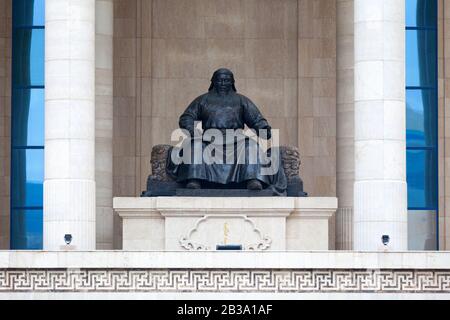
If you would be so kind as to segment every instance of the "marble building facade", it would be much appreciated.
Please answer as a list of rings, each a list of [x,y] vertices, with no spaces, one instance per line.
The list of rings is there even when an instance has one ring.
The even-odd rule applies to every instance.
[[[329,222],[329,250],[378,251],[380,230],[390,230],[393,251],[408,251],[407,165],[406,161],[405,0],[45,0],[45,175],[43,185],[43,250],[60,250],[65,228],[72,228],[77,240],[77,250],[122,250],[122,220],[113,209],[113,197],[138,197],[145,188],[150,166],[151,149],[155,144],[170,143],[170,133],[178,127],[178,117],[195,97],[207,90],[212,71],[224,65],[235,72],[237,90],[249,97],[259,106],[273,128],[280,129],[280,143],[299,147],[301,160],[300,174],[310,197],[338,197],[338,209]],[[84,267],[76,253],[62,253],[47,265],[31,252],[29,258],[6,250],[11,250],[11,119],[13,11],[12,0],[0,0],[0,251],[0,275],[20,268],[25,265],[17,259],[30,259],[30,264],[43,272],[31,280],[41,278],[49,282],[49,292],[60,284],[49,281],[57,276],[51,274],[60,264],[73,267],[82,273],[100,267],[95,263]],[[450,249],[450,119],[446,111],[450,105],[450,0],[437,0],[437,199],[436,248],[445,251]],[[396,262],[386,262],[387,257],[359,256],[355,253],[336,253],[349,279],[362,268],[385,270],[392,269],[395,277],[404,277],[403,269],[413,268],[408,277],[416,280],[420,293],[449,292],[447,263],[449,256],[442,252],[433,266],[433,253],[423,253],[417,265],[411,264],[412,255],[390,254]],[[297,278],[308,266],[286,263],[278,266],[274,254],[265,266],[252,265],[250,255],[242,265],[229,265],[220,257],[229,270],[261,268],[263,282],[271,278],[269,291],[289,293],[290,287],[281,288],[280,277]],[[152,286],[144,280],[156,277],[174,278],[169,269],[178,266],[170,256],[154,254],[163,264],[158,271],[148,271],[140,258],[129,258],[141,262],[142,274],[130,275],[126,269],[134,266],[119,264],[112,253],[104,253],[113,266],[123,271],[116,280],[125,283],[135,276],[146,289]],[[334,279],[335,258],[320,256],[314,270],[328,270],[323,277]],[[316,282],[307,288],[296,288],[292,280],[295,293],[312,293],[321,291]],[[168,287],[161,291],[143,289],[144,294],[169,293],[176,289]],[[186,272],[207,268],[188,262]],[[13,290],[0,282],[0,293]],[[426,273],[427,285],[420,284],[422,271]],[[367,292],[364,287],[346,280],[349,288],[356,286]],[[336,292],[344,294],[347,289],[337,284]],[[286,271],[282,276],[276,274],[277,266]],[[103,254],[99,252],[92,255],[93,262]],[[80,291],[89,285],[80,280]],[[249,283],[249,292],[258,292]],[[22,292],[37,291],[28,287]],[[407,292],[403,287],[395,292]]]

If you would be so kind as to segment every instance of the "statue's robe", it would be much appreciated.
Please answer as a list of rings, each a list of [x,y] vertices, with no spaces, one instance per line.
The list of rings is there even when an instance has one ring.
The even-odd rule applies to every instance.
[[[258,156],[256,163],[249,160],[249,144],[254,143],[259,153],[264,151],[255,143],[245,138],[245,143],[234,143],[227,145],[225,149],[221,147],[217,150],[232,150],[234,157],[234,161],[226,161],[227,154],[214,154],[224,158],[223,163],[216,163],[208,164],[203,161],[199,164],[193,164],[194,156],[192,151],[191,164],[174,164],[169,153],[167,171],[176,181],[181,182],[191,179],[197,179],[220,185],[215,187],[245,187],[244,182],[251,179],[256,179],[262,182],[264,186],[272,188],[275,194],[285,195],[287,182],[281,162],[278,149],[272,148],[267,155],[278,156],[279,165],[276,173],[271,175],[263,174],[262,167],[268,168],[271,164],[262,164]],[[201,121],[203,130],[217,129],[225,133],[225,129],[244,129],[245,125],[257,131],[268,127],[268,123],[256,106],[250,99],[233,91],[226,95],[219,95],[212,89],[211,91],[196,98],[187,108],[180,118],[179,123],[180,128],[187,130],[194,137],[195,122]],[[202,151],[212,142],[202,141]],[[244,163],[236,161],[239,157],[243,157]],[[227,143],[224,135],[223,146]],[[175,148],[173,152],[181,152]],[[193,147],[193,138],[191,142]]]

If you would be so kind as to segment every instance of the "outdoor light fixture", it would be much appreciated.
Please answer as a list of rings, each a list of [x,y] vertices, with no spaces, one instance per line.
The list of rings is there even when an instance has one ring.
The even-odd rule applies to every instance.
[[[65,234],[64,238],[64,242],[65,240],[66,245],[70,245],[70,244],[72,240],[72,235],[70,234]]]
[[[386,246],[389,242],[390,238],[389,235],[382,235],[382,241],[383,245],[384,245]]]

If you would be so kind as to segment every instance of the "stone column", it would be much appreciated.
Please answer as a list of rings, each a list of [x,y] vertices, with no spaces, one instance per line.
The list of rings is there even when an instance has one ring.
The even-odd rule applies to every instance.
[[[380,250],[383,246],[381,240],[382,235],[390,235],[389,250],[407,250],[407,198],[406,175],[405,115],[405,0],[354,0],[355,52],[355,173],[354,196],[354,250]]]
[[[112,207],[113,189],[113,76],[113,0],[96,0],[96,33],[95,37],[96,41],[96,57],[95,61],[96,71],[95,88],[96,92],[95,103],[95,128],[95,162],[96,200],[96,248],[106,250],[113,249],[113,211]]]
[[[337,100],[337,165],[336,169],[337,181],[337,194],[339,207],[336,213],[336,249],[341,250],[351,250],[353,238],[353,196],[354,174],[354,18],[354,0],[337,0],[336,6],[337,22]]]
[[[95,0],[47,0],[45,4],[46,8],[45,49],[45,160],[44,203],[44,250],[59,250],[64,243],[64,234],[72,234],[72,244],[76,250],[95,250],[95,211],[96,207],[95,166]]]

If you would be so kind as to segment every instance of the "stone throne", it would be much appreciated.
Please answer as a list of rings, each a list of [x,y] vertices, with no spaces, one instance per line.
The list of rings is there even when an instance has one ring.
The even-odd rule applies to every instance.
[[[147,190],[142,192],[142,197],[173,196],[274,196],[270,190],[252,191],[248,191],[244,185],[236,185],[232,187],[226,186],[209,185],[207,189],[193,190],[185,189],[183,184],[177,182],[166,172],[167,158],[172,147],[171,145],[162,144],[153,146],[151,156],[151,169],[152,173],[148,176],[147,183]],[[286,192],[288,197],[303,197],[308,195],[303,190],[303,182],[299,175],[300,163],[300,156],[298,148],[291,146],[280,146],[280,152],[281,160],[287,180],[287,188]]]

